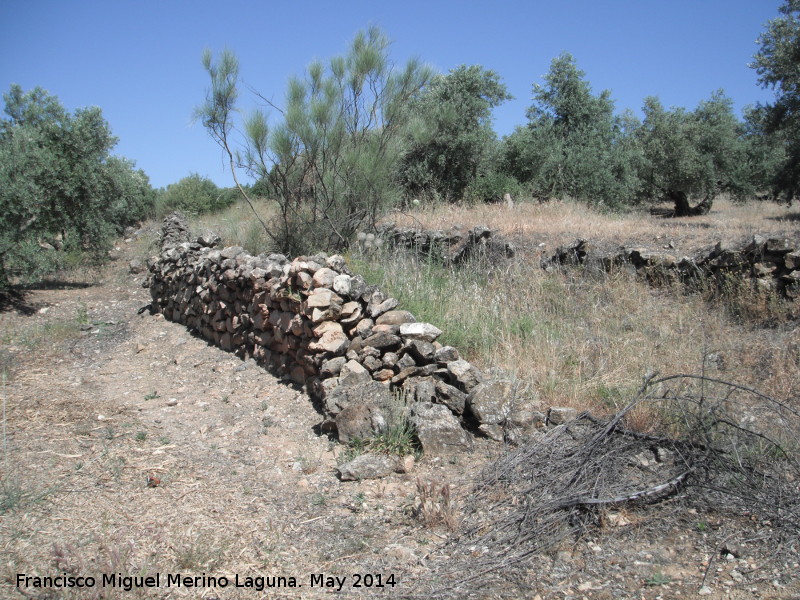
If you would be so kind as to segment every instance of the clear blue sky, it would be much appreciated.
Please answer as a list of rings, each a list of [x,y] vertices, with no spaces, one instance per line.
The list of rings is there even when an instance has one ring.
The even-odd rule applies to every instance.
[[[27,90],[39,85],[58,97],[68,110],[99,105],[120,141],[114,152],[135,161],[159,188],[194,172],[211,178],[219,185],[232,185],[219,150],[200,125],[191,123],[192,110],[203,100],[208,78],[199,62],[203,49],[231,48],[240,58],[242,79],[266,96],[281,104],[289,76],[301,73],[310,60],[342,54],[355,33],[372,23],[381,26],[393,41],[392,58],[399,63],[414,55],[443,72],[462,64],[480,64],[499,73],[515,99],[495,110],[495,129],[503,136],[524,122],[532,87],[547,72],[552,58],[564,51],[572,53],[595,91],[610,89],[618,111],[629,108],[639,111],[644,97],[656,94],[666,106],[694,107],[720,87],[734,100],[737,113],[747,104],[771,100],[772,92],[758,88],[754,71],[746,66],[757,49],[756,40],[766,21],[776,16],[780,0],[662,0],[394,1],[302,0],[296,1],[184,0],[0,0],[0,86],[5,94],[13,82]]]

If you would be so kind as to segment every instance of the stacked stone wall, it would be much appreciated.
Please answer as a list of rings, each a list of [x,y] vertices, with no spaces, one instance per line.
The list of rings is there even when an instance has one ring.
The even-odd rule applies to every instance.
[[[735,244],[720,242],[698,253],[693,257],[684,256],[679,258],[669,253],[638,247],[624,247],[614,253],[596,251],[587,240],[579,239],[571,244],[559,247],[543,265],[547,270],[557,266],[581,265],[594,266],[606,271],[616,268],[629,268],[652,283],[661,283],[679,281],[691,286],[702,286],[724,284],[732,278],[752,282],[759,290],[774,293],[791,300],[800,298],[800,254],[796,245],[786,238],[767,238],[755,234],[746,244]]]
[[[468,449],[473,441],[464,428],[476,430],[496,440],[514,436],[542,421],[535,402],[511,382],[488,379],[480,370],[460,356],[458,350],[437,341],[442,332],[432,324],[420,322],[398,302],[350,271],[341,256],[322,254],[290,260],[280,254],[249,255],[239,246],[218,249],[219,237],[205,234],[191,241],[184,218],[175,213],[163,221],[161,254],[148,260],[152,310],[186,326],[223,349],[254,360],[285,379],[304,386],[321,403],[325,427],[337,430],[340,439],[367,438],[385,429],[400,400],[425,452],[448,453]]]

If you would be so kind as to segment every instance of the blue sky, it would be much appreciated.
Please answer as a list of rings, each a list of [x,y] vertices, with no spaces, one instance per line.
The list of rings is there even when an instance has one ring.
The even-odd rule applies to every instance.
[[[281,104],[289,76],[301,74],[308,62],[343,53],[356,32],[373,23],[382,27],[393,41],[392,57],[398,64],[415,55],[443,73],[461,64],[479,64],[498,72],[515,99],[495,110],[495,129],[503,136],[524,122],[533,83],[541,81],[553,58],[565,50],[573,55],[595,90],[610,89],[618,111],[629,108],[639,111],[644,97],[656,94],[665,105],[692,108],[720,87],[733,99],[738,113],[745,105],[772,99],[772,92],[758,88],[755,72],[747,66],[757,48],[756,40],[766,21],[778,15],[779,0],[681,0],[417,1],[303,1],[111,0],[0,0],[0,87],[5,94],[13,82],[27,90],[39,85],[58,97],[68,110],[98,105],[120,141],[114,152],[135,161],[149,176],[153,185],[160,188],[195,171],[223,186],[232,185],[220,151],[199,124],[192,124],[192,111],[203,99],[208,80],[199,60],[205,47],[218,51],[229,46],[240,58],[242,79],[264,95]],[[243,97],[243,109],[253,105]]]

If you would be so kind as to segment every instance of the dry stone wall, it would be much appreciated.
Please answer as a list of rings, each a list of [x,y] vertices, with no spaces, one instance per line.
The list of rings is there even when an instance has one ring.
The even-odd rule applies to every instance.
[[[654,283],[680,281],[689,285],[703,285],[707,282],[723,283],[730,277],[752,281],[759,290],[774,292],[788,299],[800,299],[800,252],[790,240],[782,238],[767,238],[755,234],[748,243],[736,245],[720,242],[692,257],[677,257],[667,252],[661,252],[639,247],[624,247],[613,253],[601,253],[594,250],[588,241],[579,239],[571,244],[558,247],[552,256],[543,263],[544,268],[550,269],[559,265],[590,265],[607,271],[619,267],[629,268]]]
[[[514,257],[516,252],[514,245],[498,232],[484,225],[479,225],[469,230],[460,225],[455,225],[449,230],[426,230],[396,226],[394,223],[389,222],[379,228],[377,237],[364,236],[359,238],[358,243],[361,248],[368,251],[372,246],[380,246],[384,242],[391,246],[407,249],[424,256],[437,258],[446,265],[456,266],[464,264],[476,257],[488,258],[492,262]]]
[[[186,326],[223,349],[253,359],[285,379],[304,386],[319,401],[325,418],[323,428],[337,431],[340,440],[366,439],[385,429],[400,409],[410,421],[425,452],[444,455],[469,449],[473,441],[469,429],[498,440],[517,437],[543,420],[536,401],[512,382],[491,379],[459,355],[458,349],[438,343],[442,331],[432,324],[418,321],[412,313],[401,309],[398,302],[350,271],[341,256],[321,254],[289,260],[281,254],[248,255],[241,247],[218,248],[219,238],[211,233],[191,239],[184,217],[174,213],[163,222],[161,254],[148,260],[152,310]]]

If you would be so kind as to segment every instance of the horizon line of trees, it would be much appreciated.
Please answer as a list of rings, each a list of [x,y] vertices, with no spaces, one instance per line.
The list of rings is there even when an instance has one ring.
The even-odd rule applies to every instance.
[[[25,93],[17,84],[4,96],[6,118],[0,121],[0,289],[7,289],[12,275],[34,276],[62,264],[68,254],[102,257],[114,235],[131,223],[175,209],[198,213],[219,210],[235,202],[235,189],[258,216],[270,248],[292,255],[307,252],[310,239],[322,250],[342,250],[359,230],[370,229],[390,209],[418,201],[500,201],[505,193],[543,199],[569,197],[615,211],[651,201],[671,201],[678,216],[708,213],[716,196],[724,191],[735,199],[754,198],[792,202],[800,188],[800,0],[784,0],[778,16],[765,25],[753,63],[761,85],[775,90],[775,103],[747,108],[741,120],[734,115],[732,102],[721,89],[692,109],[663,106],[657,97],[644,98],[641,119],[628,109],[618,113],[608,90],[596,94],[570,53],[555,57],[542,83],[533,84],[533,102],[526,112],[527,122],[500,140],[492,127],[492,110],[512,97],[498,73],[478,65],[461,65],[441,75],[415,59],[399,66],[390,60],[388,36],[375,26],[357,34],[345,55],[312,63],[303,75],[291,79],[282,107],[265,100],[278,115],[276,125],[260,110],[241,120],[236,107],[239,94],[239,61],[228,49],[215,58],[208,50],[202,58],[211,83],[196,115],[228,159],[235,188],[218,188],[211,180],[194,173],[158,191],[131,161],[110,154],[117,141],[98,108],[79,109],[72,115],[41,87]],[[254,209],[254,196],[267,196],[277,201],[277,215],[266,220]],[[251,177],[253,185],[241,183],[238,172]]]

